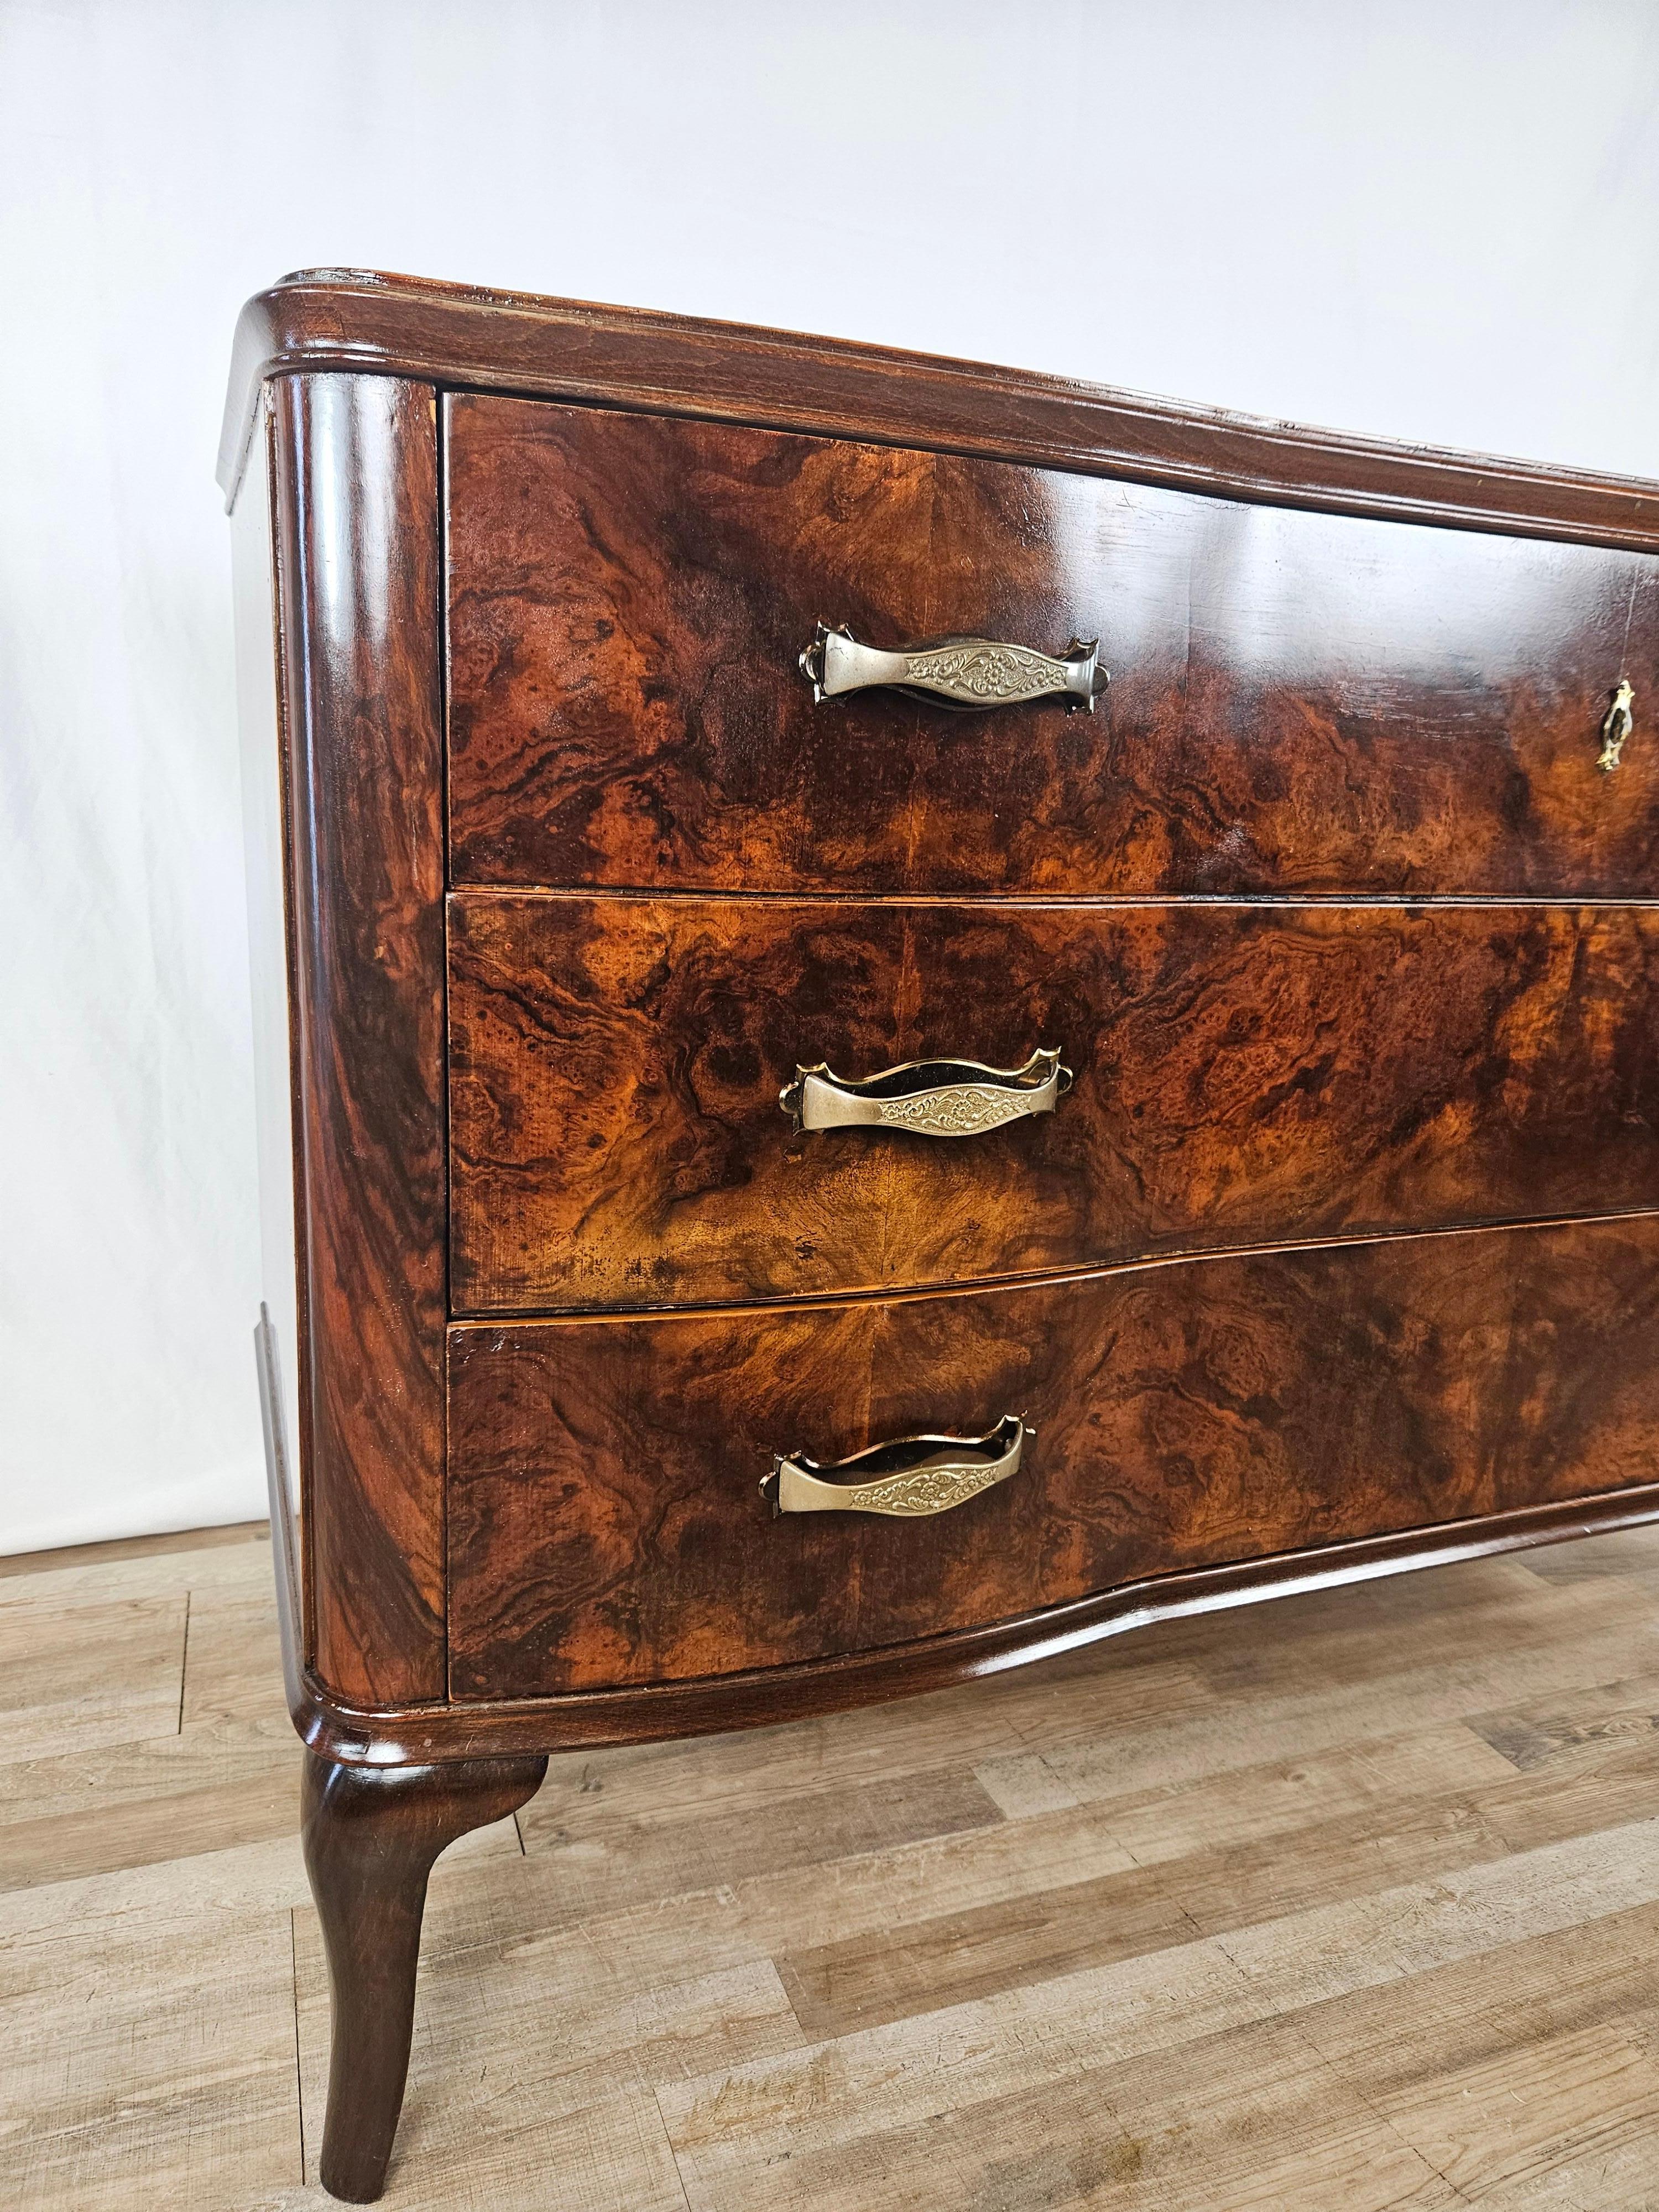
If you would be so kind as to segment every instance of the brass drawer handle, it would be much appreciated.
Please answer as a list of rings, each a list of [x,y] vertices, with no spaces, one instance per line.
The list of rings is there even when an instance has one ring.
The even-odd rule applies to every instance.
[[[1057,695],[1070,709],[1080,707],[1091,711],[1110,679],[1097,665],[1098,641],[1072,641],[1061,656],[1053,656],[1024,646],[966,635],[921,641],[887,652],[859,642],[844,625],[832,628],[819,622],[812,642],[799,656],[799,667],[812,684],[815,703],[872,687],[893,687],[955,710],[980,711]]]
[[[1016,1069],[1000,1069],[966,1060],[940,1060],[903,1064],[865,1079],[842,1079],[823,1064],[798,1067],[795,1079],[780,1091],[780,1104],[800,1132],[857,1126],[887,1126],[928,1137],[963,1137],[991,1131],[1018,1118],[1052,1112],[1073,1080],[1071,1070],[1061,1065],[1060,1049],[1042,1048]]]
[[[1022,1417],[1009,1414],[978,1439],[927,1434],[872,1446],[840,1461],[822,1464],[799,1452],[777,1455],[760,1489],[775,1514],[841,1510],[908,1517],[932,1516],[951,1510],[1012,1475],[1018,1468],[1025,1440],[1036,1434]]]

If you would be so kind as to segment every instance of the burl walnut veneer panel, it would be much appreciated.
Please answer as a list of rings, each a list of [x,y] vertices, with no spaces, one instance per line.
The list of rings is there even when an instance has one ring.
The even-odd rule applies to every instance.
[[[451,900],[452,1299],[456,1312],[672,1304],[899,1286],[1102,1262],[1151,1252],[1659,1205],[1659,908],[880,905],[472,894]],[[1077,1079],[1054,1113],[962,1139],[857,1127],[797,1136],[777,1097],[798,1066],[823,1060],[845,1077],[945,1054],[1017,1066],[1038,1045],[1060,1048]]]
[[[444,1264],[442,771],[435,396],[422,387],[380,377],[292,379],[276,388],[276,547],[283,635],[299,1234],[301,1421],[316,1673],[334,1692],[366,1702],[441,1696],[443,1689]]]
[[[1145,1575],[1484,1514],[1659,1479],[1659,1218],[1452,1235],[1177,1263],[996,1291],[748,1313],[458,1327],[451,1330],[451,1678],[453,1694],[476,1697],[710,1675],[890,1644],[1025,1613]],[[757,1486],[779,1449],[833,1457],[875,1440],[945,1427],[978,1432],[1007,1411],[1028,1414],[1037,1432],[1017,1474],[955,1510],[919,1522],[842,1514],[771,1516]]]
[[[1659,1212],[1653,1119],[1659,907],[1659,486],[1294,429],[1032,375],[813,338],[351,272],[306,272],[252,301],[240,321],[221,478],[249,501],[238,531],[273,1311],[258,1332],[287,1696],[307,1756],[303,1838],[333,1986],[333,2045],[320,2180],[354,2203],[382,2190],[407,2071],[426,1874],[448,1841],[526,1800],[551,1750],[759,1724],[935,1686],[1155,1619],[1659,1515]],[[1078,1077],[1055,1116],[957,1143],[856,1130],[796,1139],[775,1096],[803,1060],[857,1078],[908,1058],[1018,1061],[1057,1046]],[[962,632],[1056,653],[1092,637],[1115,680],[1092,714],[1045,700],[967,715],[883,690],[816,707],[798,659],[823,621],[879,649]],[[905,1492],[931,1518],[769,1509],[759,1486],[779,1449],[818,1457],[1024,1415],[1036,1425],[1011,1479],[965,1502],[933,1480]],[[1617,774],[1597,766],[1611,699],[1638,705]]]
[[[1646,698],[1659,686],[1659,566],[1650,556],[1260,507],[950,454],[477,395],[447,400],[452,878],[457,883],[944,893],[1481,893],[1648,896],[1659,873],[1659,746],[1633,744],[1618,777],[1597,773],[1598,728],[1621,674]],[[878,691],[815,707],[796,660],[820,618],[880,647],[958,631],[1060,651],[1073,635],[1098,638],[1112,687],[1092,717],[1047,702],[966,716]]]

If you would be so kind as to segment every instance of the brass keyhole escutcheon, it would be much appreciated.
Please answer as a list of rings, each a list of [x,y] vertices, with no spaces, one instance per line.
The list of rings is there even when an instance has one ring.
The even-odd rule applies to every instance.
[[[1633,688],[1628,680],[1621,680],[1613,692],[1611,703],[1601,726],[1602,748],[1596,764],[1601,770],[1609,772],[1619,768],[1623,747],[1632,731],[1633,721]]]

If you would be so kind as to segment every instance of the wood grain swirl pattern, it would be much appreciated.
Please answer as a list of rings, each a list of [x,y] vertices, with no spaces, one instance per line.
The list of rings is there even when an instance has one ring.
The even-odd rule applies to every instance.
[[[442,797],[435,398],[428,390],[386,379],[331,375],[287,380],[276,386],[277,541],[290,756],[290,849],[300,1197],[305,1231],[307,1540],[317,1672],[341,1696],[386,1701],[443,1695],[444,1255]]]
[[[1659,742],[1632,738],[1616,776],[1599,772],[1600,726],[1620,677],[1659,703],[1659,563],[1652,556],[1296,512],[918,450],[463,393],[447,399],[452,866],[458,884],[983,895],[1323,894],[1648,896],[1659,871]],[[1095,714],[1069,714],[1053,701],[966,716],[877,690],[815,707],[796,660],[821,618],[881,647],[957,631],[1058,651],[1071,636],[1097,637],[1113,684]]]
[[[1138,1577],[1487,1514],[1659,1480],[1659,1217],[1193,1261],[997,1291],[778,1311],[459,1328],[451,1331],[451,1652],[453,1694],[465,1699],[706,1677],[891,1645],[1055,1606]],[[834,1457],[892,1437],[940,1429],[973,1433],[1008,1411],[1026,1413],[1037,1429],[1018,1474],[958,1510],[921,1521],[769,1514],[757,1485],[778,1449]]]
[[[1659,908],[880,905],[464,895],[451,900],[452,1280],[457,1313],[671,1304],[889,1288],[1099,1264],[1153,1253],[1659,1205]],[[1054,1112],[949,1143],[874,1127],[796,1134],[777,1097],[799,1062],[856,1076],[938,1054],[1017,1066],[1038,1045],[1059,1048],[1076,1081]]]

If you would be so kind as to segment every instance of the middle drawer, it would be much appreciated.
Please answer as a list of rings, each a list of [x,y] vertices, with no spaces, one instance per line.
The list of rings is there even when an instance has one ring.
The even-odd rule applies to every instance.
[[[457,1314],[665,1306],[982,1279],[1165,1253],[1638,1207],[1659,1203],[1659,908],[1499,905],[849,903],[842,901],[455,893],[449,925],[452,1304]],[[779,1091],[817,1063],[855,1083],[908,1062],[961,1060],[1012,1070],[1047,1048],[1073,1078],[1052,1108],[968,1134],[918,1134],[916,1121],[963,1126],[973,1111],[912,1109],[909,1123],[798,1131]],[[933,1069],[887,1088],[971,1092],[971,1072]]]

